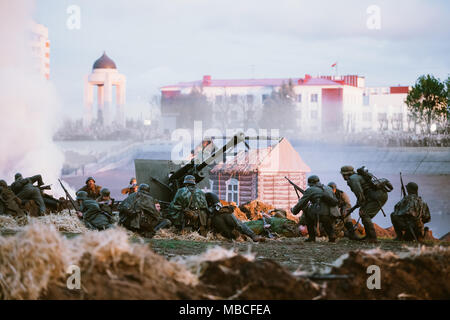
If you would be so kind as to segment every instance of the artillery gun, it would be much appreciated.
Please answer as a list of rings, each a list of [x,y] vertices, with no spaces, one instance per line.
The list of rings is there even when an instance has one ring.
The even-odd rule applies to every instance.
[[[163,206],[168,204],[173,198],[178,189],[183,185],[183,180],[186,175],[193,175],[199,188],[209,188],[209,172],[214,162],[225,154],[229,150],[233,148],[246,139],[244,133],[240,132],[235,135],[222,147],[212,153],[210,157],[198,164],[193,159],[185,165],[177,164],[170,160],[159,160],[135,159],[135,166],[136,176],[138,183],[145,183],[149,184],[152,197],[160,201]]]

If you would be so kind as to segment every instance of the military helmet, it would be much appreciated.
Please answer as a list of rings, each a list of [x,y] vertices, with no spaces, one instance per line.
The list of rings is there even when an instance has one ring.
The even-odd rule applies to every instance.
[[[330,182],[329,181],[328,186],[334,189],[335,188],[337,188],[337,186],[335,182]]]
[[[313,175],[309,176],[307,181],[309,186],[314,185],[319,182],[320,182],[320,180],[318,176],[316,175]]]
[[[85,184],[89,184],[87,183],[91,180],[93,180],[95,184],[95,182],[96,182],[94,178],[92,177],[88,177],[85,182]]]
[[[207,203],[208,207],[212,207],[213,206],[217,203],[220,203],[220,200],[216,193],[211,192],[207,192],[205,195],[205,196]]]
[[[184,178],[183,184],[190,184],[194,185],[196,184],[195,177],[191,175],[186,175]]]
[[[76,194],[77,201],[78,200],[87,200],[88,196],[88,193],[85,191],[78,191]]]
[[[22,178],[22,174],[20,173],[16,173],[15,176],[15,180],[17,180],[21,178]]]
[[[349,175],[355,173],[354,168],[354,167],[350,165],[346,165],[342,167],[341,168],[340,173],[343,175]]]
[[[134,177],[133,176],[130,180],[129,184],[131,185],[136,184],[136,178]]]
[[[138,192],[150,192],[150,186],[148,184],[144,183],[140,184],[138,188]]]
[[[109,197],[110,195],[110,190],[107,188],[102,188],[100,191],[101,195],[105,197]]]
[[[0,180],[0,187],[7,188],[7,182],[4,180]]]
[[[410,193],[417,194],[418,192],[418,185],[414,182],[409,182],[406,186],[406,188],[409,194]]]

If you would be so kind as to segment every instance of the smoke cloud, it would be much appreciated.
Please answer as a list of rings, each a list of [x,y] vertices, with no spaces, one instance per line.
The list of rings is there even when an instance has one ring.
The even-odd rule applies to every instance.
[[[45,184],[53,184],[54,192],[60,194],[57,182],[63,164],[64,156],[51,139],[58,124],[60,110],[57,96],[51,81],[45,79],[36,68],[36,61],[32,54],[31,42],[32,14],[35,1],[27,0],[18,1],[0,1],[0,42],[2,46],[0,53],[0,126],[1,130],[0,147],[0,178],[5,180],[9,183],[13,182],[15,172],[21,172],[24,177],[42,173]]]

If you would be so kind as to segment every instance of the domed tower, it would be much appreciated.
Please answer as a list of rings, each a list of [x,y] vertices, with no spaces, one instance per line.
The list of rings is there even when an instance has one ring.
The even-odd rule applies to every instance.
[[[118,72],[115,62],[110,58],[104,52],[102,56],[95,61],[91,73],[85,77],[85,85],[84,102],[85,106],[84,125],[90,125],[94,119],[93,100],[94,102],[94,86],[97,86],[97,114],[96,121],[99,125],[108,126],[113,124],[119,126],[125,126],[124,108],[125,102],[126,77]],[[116,102],[115,115],[113,115],[112,106],[113,86],[116,86]]]

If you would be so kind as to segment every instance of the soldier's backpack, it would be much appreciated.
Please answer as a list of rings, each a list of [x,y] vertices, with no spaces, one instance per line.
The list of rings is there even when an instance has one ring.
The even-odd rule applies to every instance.
[[[361,166],[363,167],[357,169],[357,173],[361,176],[370,184],[372,188],[378,190],[382,190],[386,192],[390,192],[393,190],[393,186],[388,179],[384,178],[377,178],[371,173],[368,170],[365,166]]]

